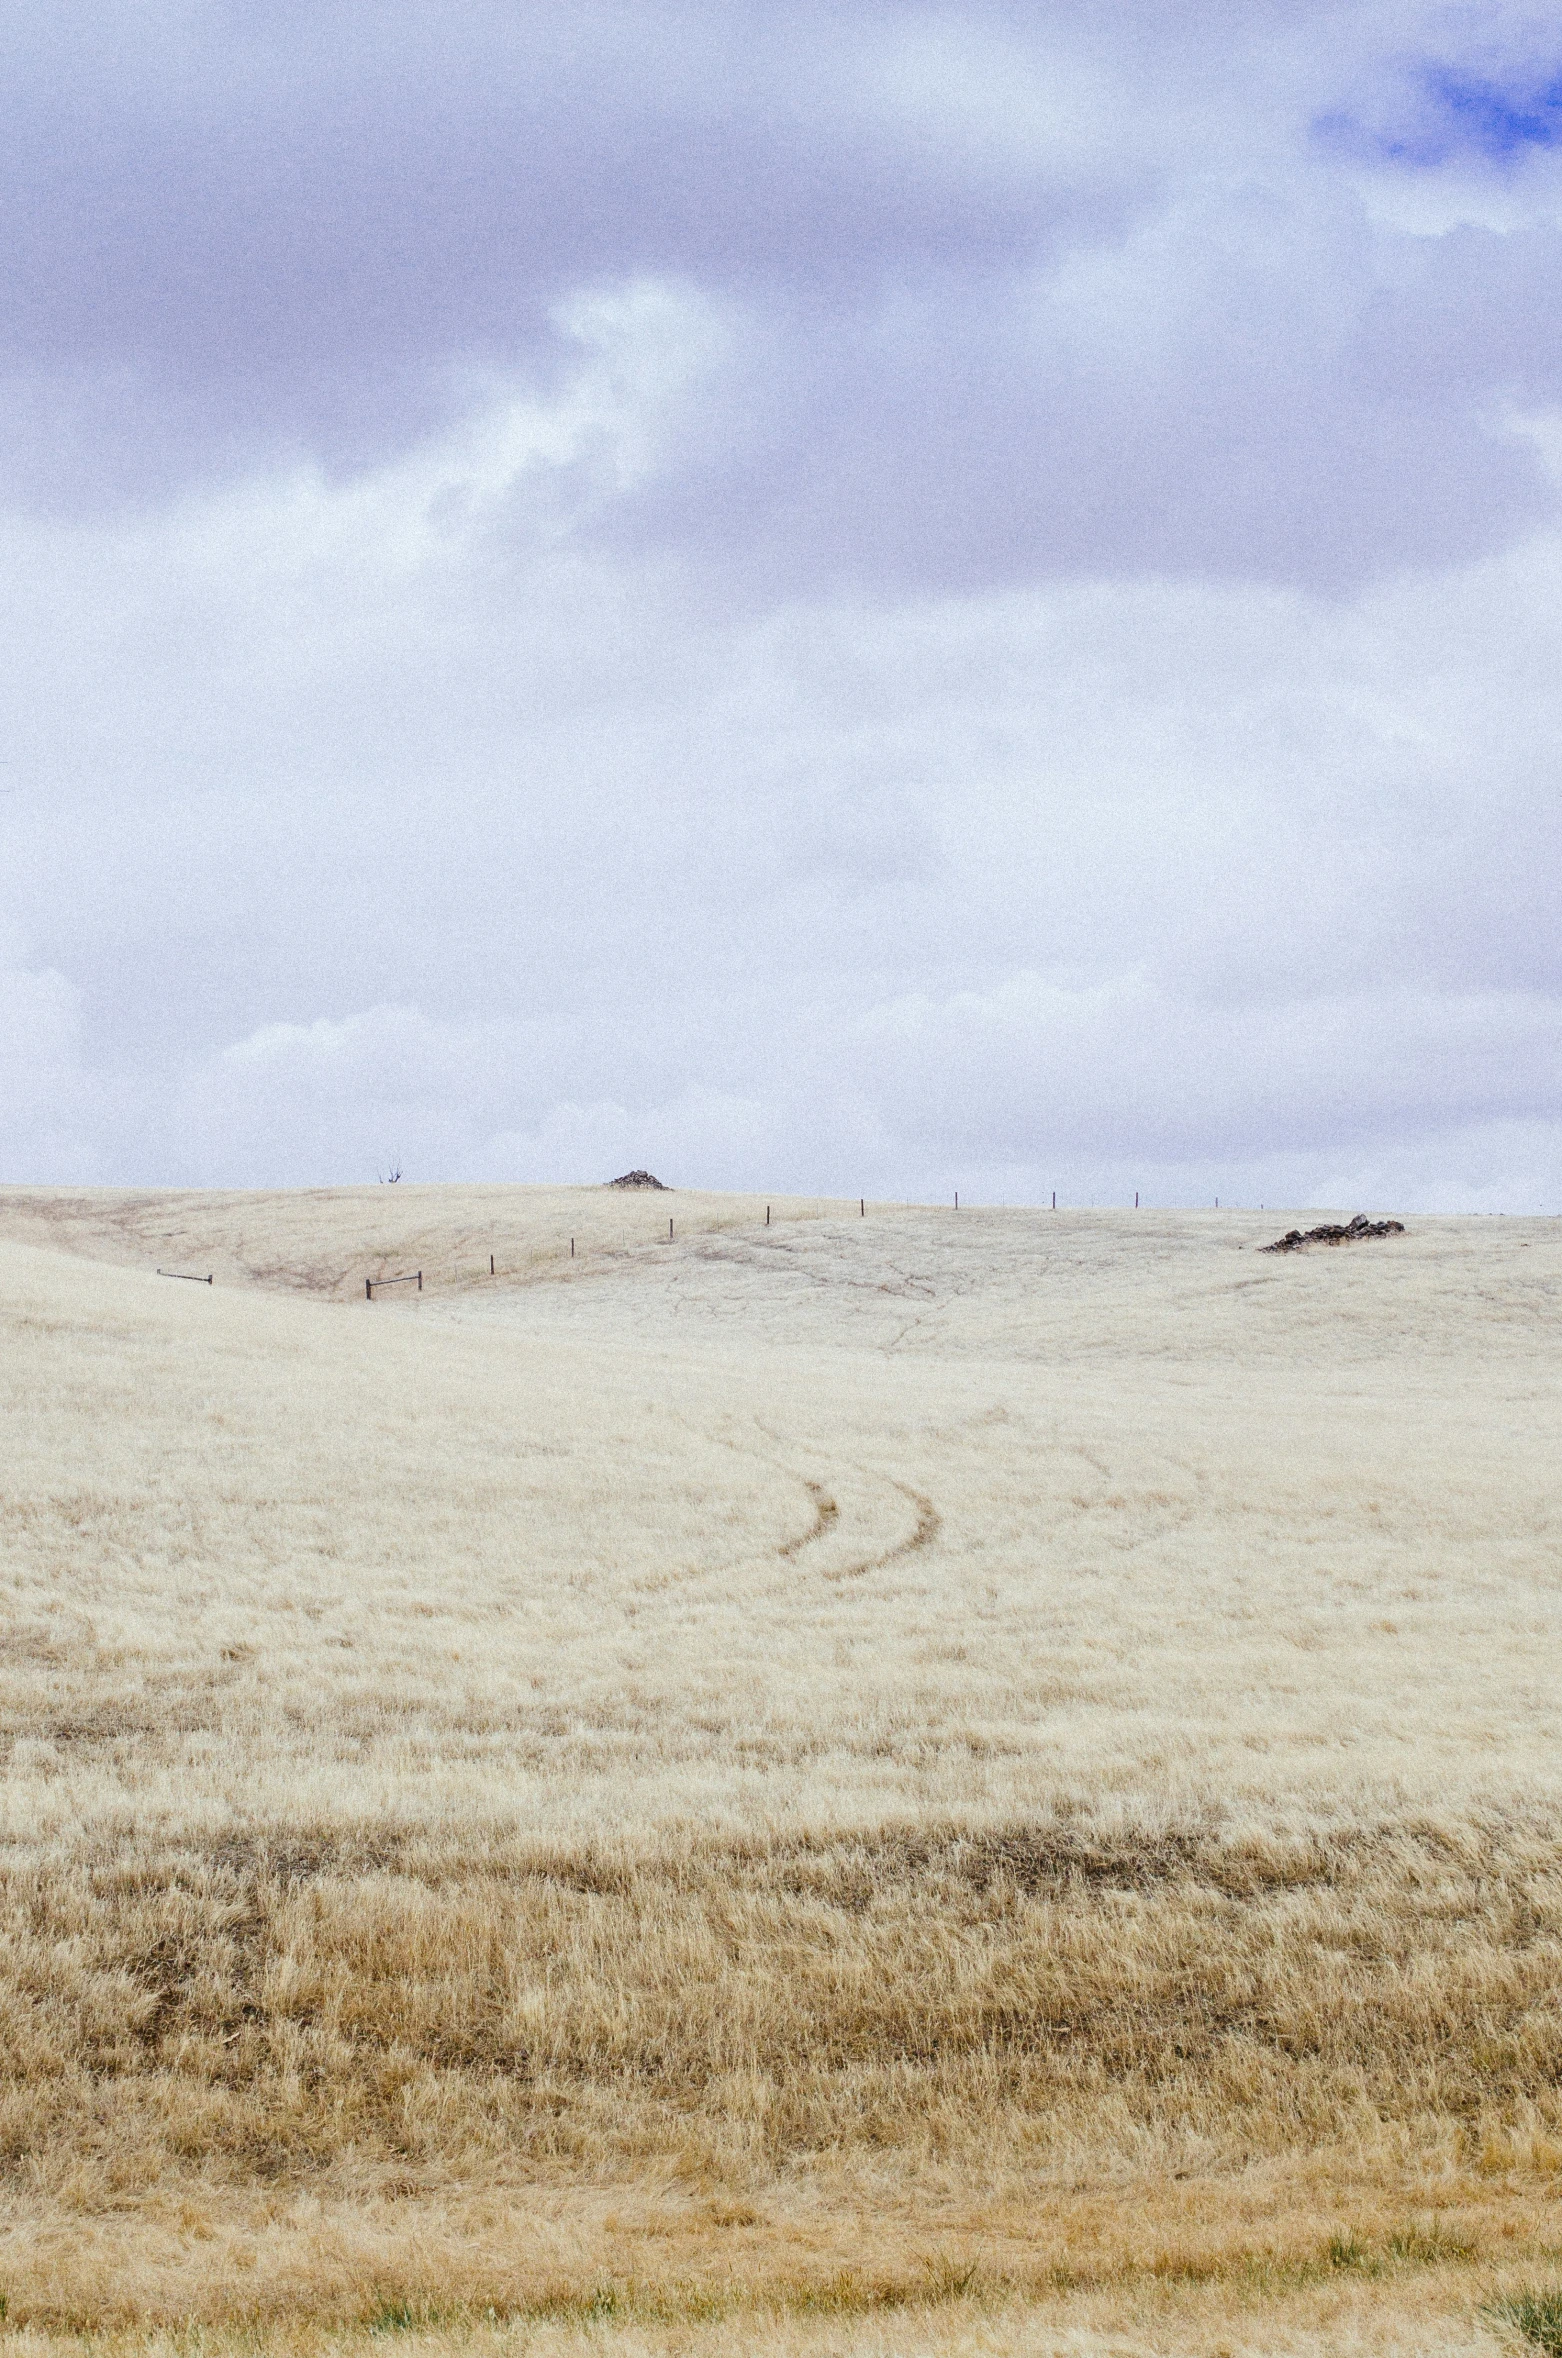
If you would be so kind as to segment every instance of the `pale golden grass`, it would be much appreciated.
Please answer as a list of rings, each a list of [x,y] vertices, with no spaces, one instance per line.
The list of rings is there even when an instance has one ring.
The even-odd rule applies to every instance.
[[[235,1285],[355,1301],[363,1297],[365,1281],[426,1269],[429,1287],[464,1293],[488,1285],[492,1257],[502,1285],[608,1273],[667,1241],[670,1217],[683,1243],[764,1226],[766,1201],[694,1192],[403,1183],[396,1185],[258,1193],[199,1190],[32,1189],[0,1185],[0,1234],[103,1262],[146,1271],[160,1264]],[[769,1204],[777,1233],[843,1213],[839,1202],[777,1196]],[[906,1207],[874,1207],[876,1217],[904,1218]]]
[[[1482,2293],[1550,2266],[1562,2165],[1562,1759],[1556,1747],[1559,1222],[1417,1222],[1402,1240],[1273,1263],[1252,1250],[1289,1217],[1049,1215],[798,1207],[594,1191],[392,1189],[289,1199],[1,1195],[0,1288],[0,1701],[4,1718],[0,2278],[12,2324],[113,2329],[250,2318],[272,2338],[333,2320],[522,2346],[806,2350],[1488,2348]],[[370,1251],[426,1267],[425,1295],[361,1301]],[[490,1283],[465,1266],[486,1234],[508,1239],[509,1275]],[[211,1290],[149,1276],[151,1260],[225,1270]]]

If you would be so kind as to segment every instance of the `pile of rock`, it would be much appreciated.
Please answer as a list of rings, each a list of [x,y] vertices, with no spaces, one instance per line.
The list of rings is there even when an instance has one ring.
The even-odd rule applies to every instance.
[[[1335,1245],[1366,1239],[1404,1233],[1403,1224],[1396,1220],[1369,1221],[1365,1215],[1358,1214],[1346,1225],[1322,1224],[1304,1233],[1294,1229],[1261,1250],[1272,1253],[1297,1251],[1311,1244]]]
[[[645,1189],[668,1191],[664,1184],[646,1169],[636,1169],[607,1182],[610,1187],[622,1189]]]

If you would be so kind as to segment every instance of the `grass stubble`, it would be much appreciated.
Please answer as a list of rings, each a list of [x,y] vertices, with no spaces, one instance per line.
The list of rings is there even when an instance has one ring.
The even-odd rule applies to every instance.
[[[643,1206],[494,1189],[520,1276],[474,1285],[480,1191],[405,1190],[393,1206],[432,1281],[420,1305],[354,1305],[353,1220],[387,1221],[390,1190],[312,1199],[0,1196],[5,1432],[0,1648],[7,1772],[0,1800],[0,2287],[15,2342],[327,2348],[354,2333],[419,2346],[870,2352],[1541,2348],[1562,2261],[1562,1770],[1556,1735],[1556,1224],[1440,1221],[1350,1256],[1258,1263],[1265,1220],[807,1211],[786,1224],[731,1199],[676,1198],[683,1238],[642,1235]],[[184,1223],[196,1243],[228,1238],[227,1284],[185,1292],[142,1273]],[[563,1269],[553,1231],[594,1240]]]

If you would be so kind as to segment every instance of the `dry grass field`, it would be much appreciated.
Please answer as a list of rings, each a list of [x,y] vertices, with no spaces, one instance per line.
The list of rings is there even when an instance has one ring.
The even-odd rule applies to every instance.
[[[1502,2297],[1562,2281],[1562,1221],[1412,1219],[1403,1237],[1270,1259],[1255,1250],[1299,1215],[991,1212],[742,1198],[411,1184],[280,1196],[0,1191],[0,1733],[1,2294],[18,2348],[90,2329],[101,2348],[337,2347],[352,2326],[437,2349],[879,2358],[1009,2352],[1496,2351]],[[364,1282],[422,1268],[425,1281],[364,1300]]]

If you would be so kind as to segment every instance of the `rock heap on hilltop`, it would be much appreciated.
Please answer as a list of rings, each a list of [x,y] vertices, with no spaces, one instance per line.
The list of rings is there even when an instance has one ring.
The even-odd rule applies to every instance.
[[[645,1189],[667,1191],[665,1184],[645,1169],[635,1169],[608,1182],[609,1187],[623,1189]]]
[[[1294,1229],[1260,1250],[1271,1253],[1296,1251],[1313,1244],[1338,1245],[1343,1243],[1404,1233],[1403,1224],[1396,1220],[1369,1221],[1365,1215],[1358,1214],[1346,1225],[1322,1224],[1304,1233]]]

